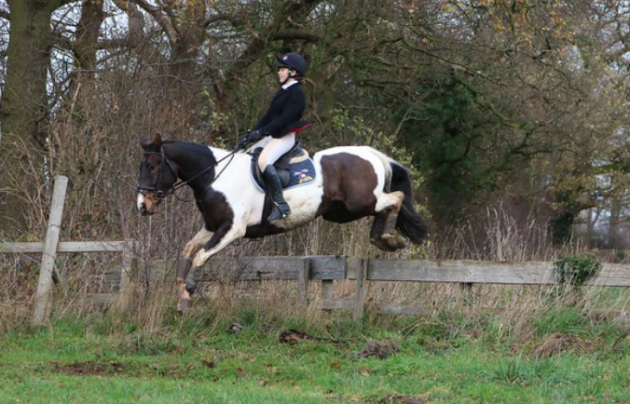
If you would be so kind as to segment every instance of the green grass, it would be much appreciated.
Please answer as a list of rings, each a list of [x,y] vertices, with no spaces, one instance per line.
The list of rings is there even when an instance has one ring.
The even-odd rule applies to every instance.
[[[588,352],[567,350],[548,358],[536,358],[513,342],[493,343],[460,335],[449,338],[449,331],[420,319],[416,328],[394,322],[386,326],[358,326],[342,319],[329,324],[328,331],[339,342],[303,340],[295,344],[280,343],[280,331],[295,327],[312,335],[326,336],[325,332],[300,320],[248,325],[238,334],[229,333],[224,326],[210,333],[200,319],[191,318],[181,323],[174,322],[157,333],[140,333],[132,323],[119,323],[106,316],[94,316],[85,319],[57,320],[50,328],[35,330],[17,330],[0,337],[0,403],[336,403],[555,403],[630,403],[630,358],[626,341],[615,344],[614,338],[590,335],[603,340],[599,349]],[[383,359],[358,355],[369,343],[376,340],[393,342],[400,350]],[[564,322],[576,314],[569,311],[559,324],[547,318],[538,323],[538,332],[565,330]],[[600,332],[582,325],[581,335]]]

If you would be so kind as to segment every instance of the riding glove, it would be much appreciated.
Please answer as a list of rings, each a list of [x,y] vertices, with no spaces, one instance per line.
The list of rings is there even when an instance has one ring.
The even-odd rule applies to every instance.
[[[261,138],[262,140],[263,134],[258,130],[255,130],[248,132],[246,139],[247,142],[251,143],[259,141]]]

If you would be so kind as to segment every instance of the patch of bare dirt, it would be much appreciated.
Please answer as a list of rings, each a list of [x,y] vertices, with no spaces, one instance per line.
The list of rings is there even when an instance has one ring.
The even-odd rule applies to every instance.
[[[538,358],[548,358],[566,351],[590,352],[594,350],[599,342],[600,341],[580,338],[572,335],[566,335],[559,333],[552,333],[543,339],[532,351],[534,356]]]
[[[422,404],[427,403],[429,399],[429,394],[425,395],[415,396],[396,394],[392,394],[384,397],[378,401],[378,404]]]
[[[400,347],[396,344],[390,341],[386,340],[387,341],[373,341],[368,344],[365,348],[358,352],[358,356],[365,357],[376,357],[379,359],[384,359],[396,353],[400,352]]]
[[[67,364],[52,363],[56,370],[62,373],[77,376],[109,375],[119,373],[124,370],[124,365],[116,362],[100,363],[89,361],[87,362],[79,362]]]
[[[312,341],[330,342],[336,344],[340,342],[329,338],[316,337],[300,331],[292,329],[280,332],[279,341],[283,343],[294,344],[305,340]]]

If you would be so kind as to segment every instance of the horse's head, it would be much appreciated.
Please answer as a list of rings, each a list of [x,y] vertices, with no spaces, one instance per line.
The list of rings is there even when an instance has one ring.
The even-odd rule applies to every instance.
[[[144,157],[140,165],[137,192],[137,208],[142,215],[151,215],[155,213],[159,204],[163,198],[172,192],[173,186],[177,180],[177,173],[165,154],[160,134],[156,134],[154,141],[150,142],[141,141],[141,145],[144,150]]]

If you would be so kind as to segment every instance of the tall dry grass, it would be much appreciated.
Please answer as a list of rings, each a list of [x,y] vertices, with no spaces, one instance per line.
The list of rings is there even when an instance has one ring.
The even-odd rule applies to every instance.
[[[473,285],[471,290],[463,290],[460,285],[392,282],[370,282],[367,302],[371,309],[382,303],[421,306],[427,313],[405,327],[419,327],[427,323],[443,328],[449,336],[473,335],[478,337],[491,333],[496,338],[525,342],[536,334],[538,320],[561,307],[575,307],[594,323],[604,321],[621,324],[627,320],[630,292],[608,288],[585,288],[579,296],[559,297],[555,288],[550,286],[525,286]],[[53,318],[101,316],[105,309],[110,317],[112,332],[126,332],[126,324],[133,323],[136,331],[151,333],[168,333],[178,318],[175,312],[176,294],[174,283],[175,266],[171,262],[201,223],[175,223],[170,216],[189,215],[188,204],[172,200],[167,203],[163,215],[135,222],[136,229],[130,229],[130,235],[138,240],[138,263],[137,272],[126,294],[113,305],[93,304],[91,294],[116,291],[117,284],[104,275],[119,268],[121,258],[113,254],[76,254],[61,258],[58,265],[66,286],[56,285]],[[239,282],[238,272],[226,270],[225,277],[218,281],[202,284],[187,318],[202,319],[194,326],[209,332],[232,322],[300,321],[304,324],[319,324],[323,326],[351,314],[341,312],[331,313],[319,311],[320,283],[310,282],[309,301],[305,302],[298,293],[296,282],[283,281]],[[430,243],[420,249],[414,247],[395,253],[382,253],[368,243],[369,219],[345,225],[337,225],[318,220],[299,230],[287,234],[254,241],[240,241],[227,248],[223,254],[243,257],[265,255],[345,255],[353,257],[426,258],[444,257],[444,250]],[[568,246],[562,250],[552,249],[545,230],[534,226],[519,230],[501,211],[489,211],[484,228],[486,238],[477,245],[465,244],[464,240],[472,230],[464,226],[453,231],[453,245],[448,247],[449,259],[487,259],[511,261],[552,261],[563,255],[583,251],[579,245]],[[32,299],[37,279],[38,257],[3,256],[0,284],[1,332],[28,324],[32,309]],[[334,288],[334,297],[351,299],[356,291],[354,281],[336,281]],[[376,314],[372,309],[366,318],[367,323],[391,325],[397,318]]]

